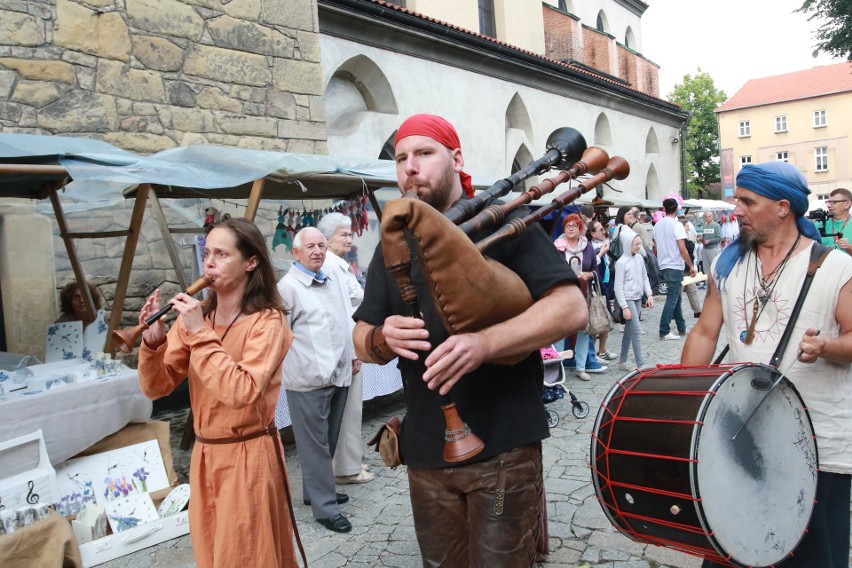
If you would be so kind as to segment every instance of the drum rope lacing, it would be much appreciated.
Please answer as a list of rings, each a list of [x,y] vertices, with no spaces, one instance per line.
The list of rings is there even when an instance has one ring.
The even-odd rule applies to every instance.
[[[721,564],[729,564],[731,556],[720,556],[717,551],[699,546],[694,546],[660,537],[647,535],[634,528],[630,521],[649,522],[670,528],[706,537],[710,539],[714,538],[714,530],[707,531],[700,527],[629,512],[618,507],[616,497],[611,489],[616,487],[649,492],[679,499],[695,504],[702,502],[702,497],[635,484],[613,481],[593,463],[589,466],[604,482],[600,489],[601,493],[607,492],[612,500],[613,505],[598,497],[598,501],[611,512],[613,516],[622,519],[622,527],[636,538],[641,536],[660,545],[703,556],[708,559]],[[695,391],[657,391],[637,390],[640,377],[636,377],[630,381],[626,381],[619,386],[624,390],[609,401],[616,402],[616,409],[602,405],[602,410],[609,416],[609,420],[601,424],[601,429],[608,428],[607,441],[602,440],[593,430],[592,437],[604,451],[597,457],[605,462],[607,471],[610,469],[610,455],[625,455],[691,463],[697,463],[697,459],[658,455],[646,453],[612,449],[613,426],[616,421],[627,422],[657,422],[687,425],[703,425],[703,421],[687,420],[656,420],[621,416],[622,408],[629,395],[717,396],[716,392],[708,389]],[[684,369],[683,373],[673,373],[667,376],[674,378],[681,376],[697,376],[693,371],[688,371],[680,365],[664,365],[657,368],[675,370]]]

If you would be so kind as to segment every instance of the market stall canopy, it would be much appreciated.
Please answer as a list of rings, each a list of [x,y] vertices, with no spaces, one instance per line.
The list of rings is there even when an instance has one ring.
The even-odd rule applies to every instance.
[[[116,165],[128,165],[137,161],[142,157],[99,140],[72,137],[0,133],[0,198],[19,198],[42,199],[47,197],[47,186],[55,186],[70,175],[68,168],[76,164],[95,163]]]
[[[396,186],[396,169],[393,161],[285,153],[218,146],[198,145],[169,149],[144,158],[133,165],[114,167],[89,166],[74,172],[87,180],[118,180],[134,184],[149,183],[157,187],[160,198],[248,198],[254,181],[265,177],[263,197],[267,199],[339,199],[356,196],[378,188]],[[135,195],[135,186],[124,191],[126,198]]]
[[[734,204],[719,200],[701,199],[692,199],[684,201],[683,206],[685,208],[701,210],[732,210],[735,208],[735,204]]]
[[[344,198],[362,194],[367,190],[396,185],[395,165],[392,161],[286,153],[217,146],[200,145],[169,149],[150,156],[142,156],[120,149],[102,141],[71,137],[13,134],[0,134],[0,197],[45,198],[45,182],[57,183],[68,177],[72,180],[67,189],[81,195],[114,197],[116,192],[128,198],[135,196],[138,184],[152,184],[161,196],[173,198],[196,197],[240,199],[248,198],[254,181],[266,177],[263,195],[265,199],[319,199]],[[112,196],[103,195],[99,189],[105,185],[110,187]]]

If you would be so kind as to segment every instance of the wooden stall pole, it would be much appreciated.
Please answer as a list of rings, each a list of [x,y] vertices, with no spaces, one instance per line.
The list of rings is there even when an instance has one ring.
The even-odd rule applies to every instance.
[[[94,319],[97,314],[90,288],[78,256],[75,246],[74,240],[70,235],[66,218],[60,201],[58,195],[58,189],[65,184],[60,183],[51,187],[49,191],[49,196],[54,212],[59,229],[60,235],[63,239],[68,256],[87,310],[90,316]]]
[[[265,178],[261,178],[253,182],[248,204],[246,209],[245,218],[253,222],[254,222],[259,204],[259,202],[262,196],[265,183]]]
[[[167,224],[162,208],[155,190],[152,187],[149,191],[149,197],[153,212],[159,226],[164,243],[177,277],[179,285],[181,290],[186,290],[188,285],[172,236],[171,232]]]
[[[126,240],[117,284],[115,290],[110,321],[110,330],[120,329],[121,324],[123,307],[129,282],[130,275],[143,220],[150,188],[150,184],[140,184],[137,189],[129,230],[129,234]],[[114,353],[115,349],[114,342],[110,334],[105,348],[107,352]]]

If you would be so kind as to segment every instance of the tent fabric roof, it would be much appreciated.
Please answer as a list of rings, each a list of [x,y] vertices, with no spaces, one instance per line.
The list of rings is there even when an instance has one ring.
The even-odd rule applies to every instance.
[[[393,161],[352,157],[326,156],[277,152],[211,145],[199,145],[173,148],[148,156],[138,155],[97,140],[69,137],[0,133],[0,197],[44,198],[46,194],[43,190],[45,183],[61,181],[68,175],[73,181],[66,186],[68,192],[88,197],[89,201],[114,202],[117,197],[133,198],[139,184],[147,183],[156,186],[159,197],[182,198],[248,199],[254,180],[266,178],[263,199],[291,200],[308,199],[335,199],[353,197],[383,187],[397,188],[396,168]],[[14,166],[61,166],[61,168],[44,168],[39,172],[15,171]],[[476,188],[488,188],[493,181],[475,176],[473,182]]]
[[[199,145],[169,149],[150,156],[141,156],[96,140],[55,136],[0,134],[0,162],[5,165],[61,166],[74,181],[68,187],[69,191],[92,191],[94,186],[105,184],[123,191],[125,197],[133,197],[138,184],[146,183],[162,187],[158,192],[163,197],[199,197],[241,199],[248,198],[253,181],[265,177],[264,199],[318,199],[354,196],[375,188],[396,185],[395,165],[392,161],[294,154],[218,146]],[[42,198],[43,183],[64,179],[65,172],[55,169],[38,173],[4,170],[0,175],[0,197]]]
[[[45,183],[58,182],[65,178],[67,174],[60,168],[53,168],[50,172],[40,167],[41,173],[23,172],[24,166],[63,166],[62,161],[95,161],[106,164],[125,164],[134,162],[139,156],[99,140],[69,137],[2,133],[0,137],[0,166],[13,165],[22,166],[19,171],[10,171],[5,166],[0,173],[0,197],[16,197],[38,199],[45,197],[43,190]]]
[[[734,204],[720,200],[702,199],[685,200],[683,206],[690,209],[709,210],[732,210],[736,207]]]

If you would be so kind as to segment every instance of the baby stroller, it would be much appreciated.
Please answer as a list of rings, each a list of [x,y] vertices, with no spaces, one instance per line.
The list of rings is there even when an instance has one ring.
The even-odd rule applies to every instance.
[[[573,415],[579,419],[585,418],[589,413],[589,404],[578,400],[574,394],[563,386],[565,382],[565,370],[562,365],[562,361],[573,356],[571,351],[558,352],[553,346],[541,349],[544,366],[544,379],[543,402],[547,404],[563,399],[567,393],[571,401],[571,410]],[[559,421],[559,416],[556,411],[545,408],[549,427],[555,427]]]

